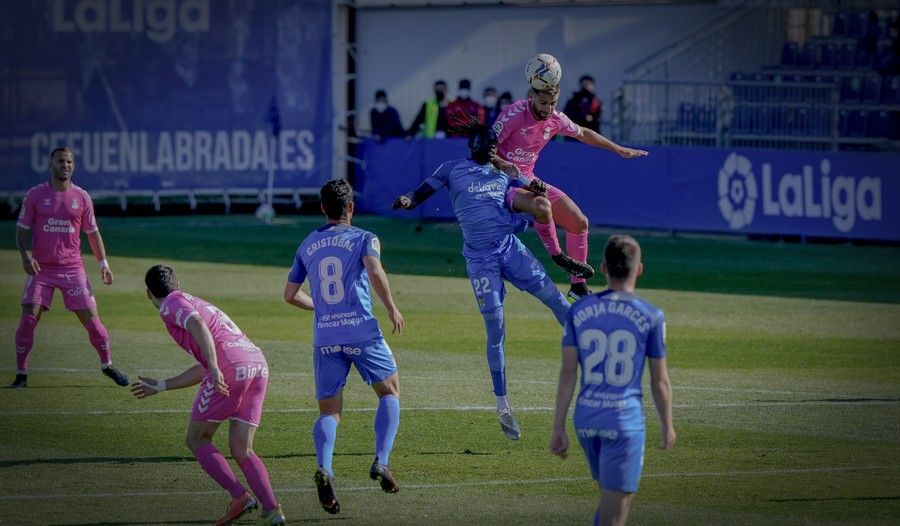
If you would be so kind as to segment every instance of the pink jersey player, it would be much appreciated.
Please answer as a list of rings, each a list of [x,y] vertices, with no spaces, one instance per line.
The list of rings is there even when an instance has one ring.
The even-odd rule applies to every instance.
[[[100,320],[94,296],[81,257],[81,232],[85,233],[100,267],[101,279],[107,286],[113,282],[113,276],[106,258],[106,251],[94,216],[93,203],[87,192],[72,183],[75,166],[73,151],[67,148],[59,148],[50,153],[51,179],[47,182],[33,187],[26,193],[17,222],[16,241],[27,276],[21,300],[22,313],[15,337],[17,372],[12,388],[27,388],[28,363],[34,340],[34,333],[42,312],[50,308],[54,292],[58,288],[61,292],[66,309],[74,312],[87,331],[90,342],[99,355],[103,373],[122,386],[128,385],[128,378],[126,374],[112,367],[108,331]]]
[[[646,151],[622,147],[594,131],[576,124],[564,114],[556,109],[560,93],[558,87],[547,91],[530,90],[527,99],[519,100],[503,109],[494,125],[494,130],[498,136],[498,157],[519,167],[522,174],[529,178],[534,178],[533,168],[542,149],[556,134],[572,137],[586,144],[611,150],[624,158],[633,158],[648,155]],[[523,189],[510,189],[507,195],[507,202],[513,210],[531,214],[535,219],[535,230],[554,262],[571,274],[571,288],[568,295],[571,302],[589,293],[586,282],[595,272],[587,263],[589,222],[574,201],[561,190],[548,184],[546,198]],[[566,230],[566,254],[561,249],[556,231],[556,223]]]
[[[257,507],[257,500],[261,504],[263,524],[284,524],[284,515],[274,495],[265,465],[252,450],[253,438],[260,421],[269,376],[268,365],[261,351],[224,312],[204,300],[181,291],[173,269],[164,265],[156,265],[148,270],[145,277],[148,298],[158,309],[167,330],[177,344],[195,358],[198,364],[177,376],[163,380],[138,376],[140,380],[131,387],[135,397],[144,398],[166,390],[201,385],[194,401],[187,433],[187,444],[203,470],[231,495],[231,501],[217,524],[228,524]],[[255,498],[240,483],[225,458],[212,443],[212,438],[222,421],[230,420],[229,438],[231,453],[245,476]]]

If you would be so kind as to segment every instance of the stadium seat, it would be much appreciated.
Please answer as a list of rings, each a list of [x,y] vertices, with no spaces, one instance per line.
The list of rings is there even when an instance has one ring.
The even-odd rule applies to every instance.
[[[699,126],[698,131],[702,133],[714,133],[716,129],[717,113],[716,106],[713,104],[707,103],[700,107],[698,116]]]
[[[732,123],[732,133],[739,134],[744,134],[751,133],[752,129],[751,116],[751,108],[744,105],[737,105],[734,110],[734,115]]]
[[[694,115],[695,113],[693,104],[689,102],[684,102],[679,104],[676,119],[676,129],[682,131],[693,131]]]
[[[843,102],[857,102],[861,100],[862,90],[862,82],[861,77],[854,75],[842,77],[840,92],[840,97]]]
[[[891,140],[900,140],[900,111],[890,111],[888,118],[888,138]]]
[[[846,36],[855,38],[864,37],[867,28],[868,14],[864,11],[848,14],[848,27]]]
[[[900,75],[896,75],[884,77],[882,81],[881,100],[883,104],[896,104],[900,103]]]
[[[836,63],[837,48],[834,43],[831,42],[820,45],[819,59],[815,66],[819,69],[829,69],[827,70],[835,69]]]
[[[848,134],[852,137],[862,137],[866,135],[866,130],[868,118],[868,112],[865,110],[854,110],[849,112]]]
[[[839,69],[845,70],[854,68],[856,64],[856,58],[857,48],[854,43],[844,43],[839,48],[837,52],[836,63],[836,67]]]
[[[798,61],[800,48],[796,42],[785,42],[782,47],[781,58],[781,66],[789,68],[796,67]]]
[[[889,113],[885,110],[878,111],[873,111],[869,112],[866,132],[867,136],[874,137],[887,137],[889,129]]]
[[[862,47],[857,47],[855,53],[855,67],[858,69],[863,69],[870,70],[874,67],[875,61],[875,56],[869,53]]]
[[[861,100],[865,103],[878,103],[881,98],[882,80],[880,76],[876,75],[868,75],[862,83],[862,91]]]
[[[812,42],[806,42],[803,47],[797,62],[797,66],[803,68],[814,68],[818,60],[818,46]]]
[[[849,23],[848,18],[849,18],[848,13],[844,12],[838,12],[834,14],[831,35],[834,36],[845,36],[847,33]]]
[[[816,107],[811,112],[809,122],[809,126],[810,134],[816,136],[827,136],[831,135],[832,123],[831,124],[832,114],[830,109],[823,107]]]
[[[809,109],[802,107],[796,109],[793,127],[787,131],[791,135],[796,135],[800,136],[809,135],[816,135],[810,127]]]

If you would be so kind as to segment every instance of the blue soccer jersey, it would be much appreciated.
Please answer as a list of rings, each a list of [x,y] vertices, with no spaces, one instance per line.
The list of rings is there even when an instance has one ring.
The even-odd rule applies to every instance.
[[[645,426],[641,402],[642,397],[641,380],[646,358],[661,358],[665,356],[665,318],[661,310],[634,294],[608,290],[601,293],[587,296],[573,304],[567,315],[562,342],[562,346],[576,346],[581,372],[581,387],[576,403],[573,420],[576,429],[598,429],[622,431],[642,431]]]
[[[365,256],[380,257],[380,246],[378,238],[370,232],[347,225],[330,224],[313,231],[299,246],[288,279],[291,283],[303,283],[308,276],[315,309],[313,340],[314,346],[354,343],[383,337],[373,312],[368,275],[362,262]]]
[[[443,163],[425,183],[436,190],[444,187],[448,189],[455,214],[462,230],[467,252],[475,251],[496,250],[508,235],[524,230],[526,223],[524,219],[513,216],[505,204],[505,194],[510,186],[519,187],[525,185],[522,180],[510,178],[492,165],[481,165],[469,159],[458,159]]]

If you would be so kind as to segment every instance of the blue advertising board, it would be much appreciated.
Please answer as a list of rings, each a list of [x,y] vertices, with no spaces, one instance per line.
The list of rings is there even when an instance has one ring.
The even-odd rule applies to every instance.
[[[900,241],[900,155],[856,152],[802,152],[778,150],[664,147],[649,148],[650,156],[638,159],[624,160],[606,151],[571,142],[551,142],[542,152],[534,173],[563,190],[577,203],[593,225],[688,231],[791,235],[892,241]],[[392,197],[415,187],[445,160],[467,156],[464,140],[422,141],[366,144],[366,170],[363,175],[362,208],[367,211],[389,214]],[[440,192],[418,212],[421,218],[453,219],[446,192]]]
[[[331,2],[327,0],[281,0],[269,2],[229,2],[208,0],[13,0],[0,4],[0,92],[0,191],[21,191],[47,178],[47,155],[53,147],[68,146],[75,150],[78,183],[91,190],[237,188],[264,188],[270,166],[274,168],[276,187],[317,186],[331,177]]]

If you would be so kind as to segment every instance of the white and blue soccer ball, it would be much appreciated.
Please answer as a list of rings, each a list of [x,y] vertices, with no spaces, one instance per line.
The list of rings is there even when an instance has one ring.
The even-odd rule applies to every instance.
[[[537,91],[546,91],[550,89],[557,88],[561,79],[562,72],[561,67],[557,59],[550,54],[542,53],[529,58],[525,68],[525,76],[526,80],[533,89]]]

